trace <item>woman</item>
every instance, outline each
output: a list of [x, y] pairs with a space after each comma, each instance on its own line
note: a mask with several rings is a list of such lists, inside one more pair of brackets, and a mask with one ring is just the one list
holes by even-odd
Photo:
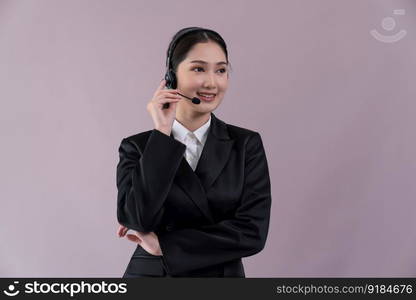
[[[267, 161], [260, 133], [225, 123], [212, 113], [220, 104], [228, 87], [229, 65], [227, 47], [220, 35], [214, 31], [198, 27], [189, 27], [181, 30], [173, 37], [167, 52], [167, 72], [146, 108], [154, 121], [154, 129], [122, 139], [119, 151], [120, 160], [117, 166], [118, 201], [117, 215], [120, 226], [118, 234], [138, 244], [123, 277], [246, 277], [241, 258], [256, 254], [264, 248], [268, 232], [271, 201], [271, 191]], [[200, 99], [200, 103], [196, 104], [183, 96]], [[136, 234], [126, 234], [130, 228]]]

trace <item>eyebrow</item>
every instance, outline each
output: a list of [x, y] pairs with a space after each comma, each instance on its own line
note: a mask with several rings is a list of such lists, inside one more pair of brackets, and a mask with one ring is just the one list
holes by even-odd
[[[207, 62], [200, 60], [194, 60], [189, 63], [196, 63], [207, 64]], [[220, 65], [223, 64], [227, 65], [227, 63], [223, 61], [216, 63], [216, 65]]]

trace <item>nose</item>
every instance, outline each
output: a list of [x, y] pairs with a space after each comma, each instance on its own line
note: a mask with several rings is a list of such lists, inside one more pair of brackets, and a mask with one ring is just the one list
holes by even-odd
[[215, 75], [210, 73], [208, 73], [205, 78], [204, 83], [204, 88], [211, 89], [215, 88]]

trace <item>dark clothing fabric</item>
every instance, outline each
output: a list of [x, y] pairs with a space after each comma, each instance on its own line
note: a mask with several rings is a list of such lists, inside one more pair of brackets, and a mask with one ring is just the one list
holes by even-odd
[[120, 161], [117, 166], [117, 186], [118, 190], [117, 215], [119, 223], [131, 229], [142, 232], [154, 232], [158, 237], [163, 256], [155, 256], [148, 253], [138, 245], [126, 269], [124, 277], [246, 277], [241, 258], [256, 254], [264, 248], [268, 232], [271, 206], [271, 188], [267, 160], [260, 133], [251, 130], [227, 124], [211, 113], [211, 123], [207, 139], [194, 173], [184, 156], [186, 145], [155, 129], [139, 133], [123, 139], [119, 148]]

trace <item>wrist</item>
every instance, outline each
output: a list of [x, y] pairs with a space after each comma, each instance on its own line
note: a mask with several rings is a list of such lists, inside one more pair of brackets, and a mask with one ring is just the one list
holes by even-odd
[[154, 128], [157, 130], [169, 136], [170, 136], [171, 132], [171, 129], [170, 128], [166, 128], [158, 127], [159, 128]]

